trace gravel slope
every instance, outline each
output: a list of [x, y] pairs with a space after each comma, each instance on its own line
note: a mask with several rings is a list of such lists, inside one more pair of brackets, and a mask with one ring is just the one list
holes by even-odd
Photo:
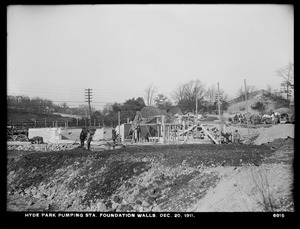
[[188, 211], [214, 187], [220, 182], [222, 176], [218, 171], [210, 169], [220, 167], [229, 168], [261, 165], [268, 158], [275, 155], [274, 151], [269, 146], [241, 145], [209, 145], [146, 146], [131, 147], [115, 150], [96, 152], [87, 151], [81, 148], [58, 152], [34, 152], [8, 151], [7, 176], [8, 189], [7, 198], [7, 207], [9, 211], [93, 211], [139, 211], [143, 212], [156, 211]]

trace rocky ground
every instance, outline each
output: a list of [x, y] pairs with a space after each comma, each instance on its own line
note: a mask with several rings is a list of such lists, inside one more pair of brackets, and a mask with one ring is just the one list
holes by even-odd
[[286, 138], [262, 145], [223, 145], [205, 144], [134, 146], [112, 150], [92, 151], [79, 147], [62, 151], [44, 152], [12, 150], [7, 150], [7, 211], [91, 211], [114, 212], [149, 212], [172, 211], [176, 212], [193, 211], [293, 211], [293, 168], [294, 142], [292, 138]]

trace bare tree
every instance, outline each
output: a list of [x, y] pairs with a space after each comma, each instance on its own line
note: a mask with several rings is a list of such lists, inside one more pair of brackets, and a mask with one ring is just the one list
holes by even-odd
[[209, 105], [209, 113], [211, 113], [211, 106], [214, 104], [215, 100], [215, 94], [217, 93], [217, 89], [216, 89], [215, 85], [213, 85], [209, 88], [208, 88], [206, 96], [207, 101], [208, 99]]
[[192, 80], [188, 82], [178, 86], [172, 94], [172, 96], [176, 103], [178, 104], [182, 111], [191, 112], [195, 111], [195, 109], [196, 99], [197, 99], [199, 106], [203, 100], [205, 95], [206, 95], [206, 90], [203, 83], [198, 79], [196, 80]]
[[281, 83], [282, 90], [281, 88], [281, 92], [285, 94], [286, 93], [287, 100], [289, 100], [292, 95], [290, 94], [292, 93], [291, 89], [294, 89], [294, 65], [293, 63], [289, 63], [287, 66], [277, 70], [277, 76], [281, 77], [285, 80]]
[[146, 104], [147, 106], [151, 106], [156, 92], [157, 92], [157, 87], [155, 87], [152, 83], [151, 85], [147, 86], [144, 91], [145, 91], [145, 98]]
[[186, 99], [189, 100], [194, 99], [194, 101], [197, 95], [197, 98], [202, 100], [206, 92], [204, 86], [201, 81], [197, 79], [198, 80], [192, 80], [186, 83], [180, 85], [173, 91], [172, 96], [172, 97], [175, 101], [177, 103], [182, 100]]
[[206, 92], [204, 86], [201, 81], [197, 79], [198, 80], [192, 80], [185, 84], [185, 89], [184, 93], [185, 97], [189, 99], [193, 99], [197, 97], [198, 99], [202, 100]]
[[286, 81], [289, 86], [293, 88], [294, 86], [294, 64], [292, 63], [290, 63], [285, 67], [277, 70], [277, 76], [281, 77]]
[[185, 98], [184, 97], [185, 84], [181, 84], [176, 87], [176, 88], [171, 94], [172, 99], [176, 102], [174, 103], [177, 103]]

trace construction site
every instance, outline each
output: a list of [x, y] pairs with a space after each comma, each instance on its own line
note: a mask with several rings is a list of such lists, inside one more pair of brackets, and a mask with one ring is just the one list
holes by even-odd
[[[18, 136], [7, 142], [7, 211], [87, 211], [110, 212], [207, 212], [223, 211], [227, 212], [246, 211], [294, 211], [293, 188], [294, 124], [283, 119], [275, 123], [266, 121], [256, 124], [245, 122], [235, 122], [230, 119], [231, 115], [202, 115], [198, 114], [174, 115], [157, 114], [149, 117], [142, 111], [137, 111], [133, 121], [112, 127], [92, 128], [96, 130], [92, 140], [90, 150], [87, 150], [86, 143], [82, 148], [79, 138], [82, 128], [59, 127], [55, 128], [33, 128], [29, 129], [27, 138]], [[239, 143], [234, 143], [232, 136], [236, 129], [240, 134]], [[116, 142], [112, 138], [112, 128], [117, 132]]]
[[[271, 127], [272, 123], [268, 124], [262, 123], [254, 125], [249, 122], [237, 123], [230, 121], [230, 116], [222, 115], [222, 119], [216, 115], [207, 116], [199, 114], [197, 116], [191, 113], [184, 115], [177, 114], [173, 116], [169, 115], [157, 115], [144, 118], [141, 112], [137, 111], [133, 121], [113, 127], [97, 127], [91, 126], [95, 131], [91, 144], [92, 146], [91, 150], [111, 149], [113, 145], [112, 136], [112, 128], [117, 132], [117, 140], [114, 146], [118, 148], [132, 145], [171, 144], [229, 144], [233, 142], [233, 135], [234, 131], [240, 129], [241, 136], [240, 143], [245, 143], [250, 142], [251, 138], [256, 137], [255, 130], [265, 127]], [[83, 128], [53, 127], [48, 128], [29, 128], [27, 133], [8, 134], [8, 139], [7, 143], [9, 149], [15, 149], [28, 150], [34, 148], [49, 151], [54, 150], [51, 146], [56, 145], [56, 149], [63, 148], [70, 149], [78, 146], [80, 141], [80, 134]], [[35, 145], [31, 143], [39, 143], [34, 141], [35, 138], [40, 138], [43, 144]]]
[[[257, 96], [250, 100], [232, 104], [227, 111], [216, 115], [209, 114], [179, 113], [171, 114], [154, 107], [147, 106], [136, 112], [135, 117], [130, 121], [120, 124], [120, 117], [117, 125], [100, 127], [89, 125], [75, 127], [57, 126], [42, 128], [30, 128], [26, 131], [8, 127], [7, 144], [7, 211], [45, 211], [49, 212], [64, 211], [131, 212], [278, 212], [294, 212], [294, 189], [293, 172], [295, 124], [294, 110], [286, 108], [275, 109], [271, 106], [272, 112], [262, 114], [251, 108], [261, 99]], [[90, 146], [86, 139], [81, 146], [80, 137], [83, 128], [93, 133]]]
[[[11, 224], [37, 223], [38, 217], [45, 224], [74, 222], [79, 225], [81, 217], [102, 225], [107, 222], [110, 226], [116, 218], [121, 218], [122, 226], [130, 218], [145, 226], [139, 219], [148, 218], [158, 225], [171, 219], [177, 224], [180, 220], [202, 226], [207, 218], [210, 227], [217, 221], [230, 226], [243, 217], [247, 217], [243, 225], [251, 221], [260, 226], [260, 218], [273, 219], [276, 223], [296, 218], [295, 199], [295, 137], [294, 42], [294, 4], [255, 4], [251, 5], [201, 4], [141, 4], [115, 5], [111, 4], [53, 5], [33, 5], [11, 4], [6, 7], [7, 30], [6, 135], [6, 211], [4, 218]], [[224, 214], [227, 221], [217, 220], [221, 213], [263, 213], [259, 214]], [[210, 219], [204, 213], [217, 213]]]

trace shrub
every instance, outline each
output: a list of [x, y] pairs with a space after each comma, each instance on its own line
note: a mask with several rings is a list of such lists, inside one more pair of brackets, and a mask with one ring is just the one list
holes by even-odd
[[261, 102], [257, 102], [255, 103], [250, 107], [253, 109], [260, 111], [264, 111], [265, 109], [265, 105]]

